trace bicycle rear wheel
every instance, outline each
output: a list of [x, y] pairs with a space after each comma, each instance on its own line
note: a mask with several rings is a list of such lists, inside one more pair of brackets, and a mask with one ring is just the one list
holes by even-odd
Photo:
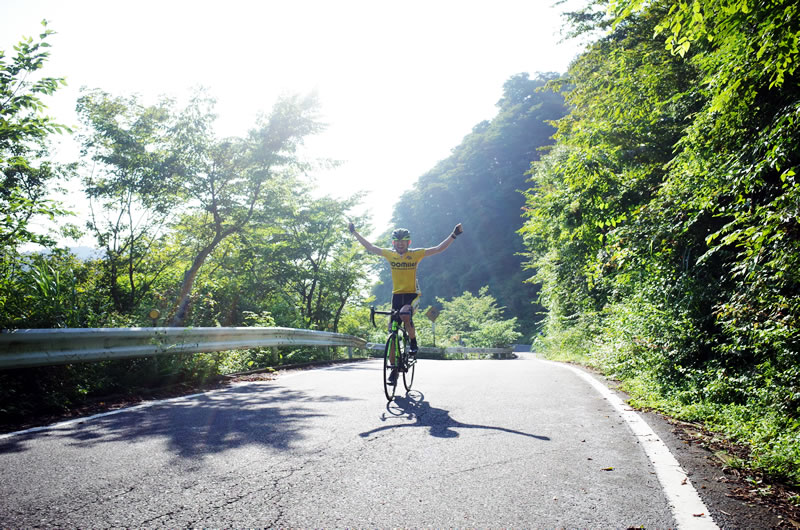
[[393, 384], [389, 383], [389, 378], [393, 369], [397, 363], [397, 359], [399, 358], [400, 352], [395, 351], [395, 364], [391, 363], [390, 354], [392, 343], [396, 338], [396, 334], [391, 334], [386, 342], [384, 354], [384, 358], [383, 381], [385, 393], [387, 400], [392, 401], [394, 397], [397, 384], [397, 373]]
[[412, 386], [415, 372], [416, 360], [416, 356], [412, 357], [409, 353], [409, 349], [410, 349], [408, 337], [404, 335], [402, 344], [403, 352], [401, 359], [405, 368], [403, 372], [403, 380], [406, 391], [410, 391]]

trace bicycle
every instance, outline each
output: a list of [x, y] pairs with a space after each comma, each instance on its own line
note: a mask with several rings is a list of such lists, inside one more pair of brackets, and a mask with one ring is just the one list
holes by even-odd
[[[375, 315], [387, 315], [391, 317], [391, 329], [385, 345], [383, 378], [384, 390], [388, 401], [393, 401], [399, 376], [402, 372], [404, 388], [410, 392], [413, 382], [417, 360], [415, 355], [409, 355], [410, 341], [406, 329], [399, 317], [399, 310], [383, 311], [377, 311], [373, 305], [370, 312], [370, 319], [373, 326], [377, 328], [375, 321]], [[397, 368], [397, 374], [393, 384], [388, 381], [393, 368]], [[392, 356], [395, 359], [393, 363]]]

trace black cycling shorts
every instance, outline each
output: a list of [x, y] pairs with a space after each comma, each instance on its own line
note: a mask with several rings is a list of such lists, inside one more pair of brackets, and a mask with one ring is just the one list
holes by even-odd
[[[406, 305], [411, 305], [413, 301], [417, 298], [418, 294], [416, 293], [401, 293], [397, 294], [393, 294], [392, 299], [392, 310], [400, 310]], [[413, 327], [413, 318], [410, 323]], [[390, 328], [391, 326], [391, 319], [390, 321]]]

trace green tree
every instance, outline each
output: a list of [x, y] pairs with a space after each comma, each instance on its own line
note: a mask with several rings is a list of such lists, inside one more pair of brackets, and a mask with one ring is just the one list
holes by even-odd
[[479, 289], [477, 296], [467, 292], [450, 300], [438, 299], [443, 308], [436, 322], [438, 334], [451, 344], [461, 344], [468, 347], [504, 347], [515, 343], [521, 335], [516, 329], [517, 325], [517, 318], [503, 319], [504, 308], [498, 307], [496, 299], [489, 294], [489, 288], [485, 286]]
[[[265, 182], [266, 187], [253, 214], [250, 224], [241, 231], [224, 240], [208, 257], [196, 280], [194, 309], [187, 320], [190, 325], [245, 325], [244, 313], [260, 314], [267, 311], [277, 319], [277, 324], [286, 327], [300, 326], [296, 312], [280, 294], [284, 279], [281, 275], [284, 259], [283, 220], [290, 216], [292, 198], [308, 192], [295, 178], [281, 178]], [[196, 247], [207, 237], [204, 214], [193, 212], [174, 226], [175, 232], [169, 238], [169, 246], [177, 249], [185, 246]], [[178, 269], [185, 270], [191, 265], [193, 253], [184, 253]], [[181, 281], [180, 274], [165, 286], [170, 292], [174, 291]], [[174, 300], [174, 294], [165, 295], [164, 300]]]
[[604, 306], [640, 288], [640, 279], [652, 277], [651, 272], [676, 273], [663, 280], [667, 296], [681, 271], [672, 261], [680, 251], [673, 243], [681, 237], [681, 245], [691, 245], [696, 236], [676, 233], [666, 237], [675, 219], [659, 217], [660, 212], [653, 211], [652, 223], [644, 221], [649, 201], [653, 200], [666, 178], [666, 165], [673, 157], [672, 146], [676, 144], [704, 99], [696, 87], [700, 73], [685, 62], [679, 61], [650, 36], [659, 20], [657, 14], [642, 18], [637, 27], [623, 26], [594, 44], [574, 62], [567, 75], [551, 84], [564, 92], [572, 113], [558, 121], [557, 145], [546, 158], [532, 165], [533, 185], [527, 194], [526, 223], [521, 231], [532, 258], [527, 267], [535, 271], [534, 280], [542, 285], [542, 301], [548, 309], [548, 325], [559, 330], [562, 324], [584, 326], [589, 333]]
[[[232, 326], [246, 324], [245, 314], [261, 314], [268, 312], [278, 326], [338, 331], [346, 306], [355, 304], [363, 297], [368, 276], [364, 270], [373, 260], [357, 252], [352, 240], [343, 233], [348, 212], [359, 199], [358, 195], [346, 200], [312, 197], [308, 186], [295, 179], [283, 178], [265, 182], [266, 189], [253, 213], [250, 224], [220, 243], [208, 257], [196, 280], [191, 313], [186, 323], [197, 326]], [[206, 238], [203, 216], [195, 213], [183, 217], [166, 239], [167, 246], [173, 248], [194, 244], [193, 240]], [[191, 265], [192, 254], [187, 252], [158, 285], [153, 305], [165, 311], [164, 301], [174, 299], [173, 293], [180, 281], [176, 272]]]
[[87, 225], [104, 251], [105, 278], [116, 310], [122, 313], [134, 311], [166, 268], [175, 261], [175, 255], [165, 256], [156, 252], [156, 243], [164, 234], [169, 222], [179, 210], [181, 189], [179, 153], [188, 147], [182, 144], [183, 135], [177, 134], [178, 116], [171, 101], [163, 100], [156, 105], [145, 107], [135, 97], [119, 98], [99, 90], [87, 91], [78, 101], [77, 110], [87, 129], [81, 136], [83, 148], [81, 153], [91, 159], [86, 164], [83, 180], [85, 194], [90, 199], [91, 215]]
[[302, 196], [292, 201], [289, 215], [280, 220], [281, 230], [277, 259], [268, 265], [278, 273], [276, 280], [285, 298], [296, 310], [300, 326], [305, 328], [338, 331], [343, 311], [347, 303], [362, 293], [365, 287], [365, 268], [374, 259], [363, 254], [345, 231], [348, 220], [347, 212], [358, 202], [358, 195], [342, 202], [331, 198], [312, 199]]
[[[48, 197], [57, 178], [71, 176], [72, 167], [56, 164], [49, 160], [48, 141], [52, 134], [70, 131], [44, 114], [46, 107], [42, 98], [51, 95], [65, 83], [63, 78], [42, 76], [41, 72], [49, 56], [47, 38], [54, 33], [43, 22], [44, 31], [36, 39], [26, 38], [13, 47], [15, 53], [11, 58], [0, 50], [0, 316], [0, 328], [63, 326], [81, 320], [66, 301], [73, 296], [67, 287], [72, 283], [71, 269], [57, 258], [27, 257], [22, 252], [25, 245], [33, 243], [53, 248], [55, 244], [51, 237], [34, 231], [31, 222], [38, 217], [53, 219], [66, 213], [59, 204]], [[33, 294], [40, 286], [54, 296], [38, 301], [34, 306], [30, 304]], [[49, 303], [56, 314], [44, 314]]]
[[277, 102], [269, 116], [259, 118], [257, 125], [246, 138], [214, 139], [209, 131], [214, 117], [210, 111], [211, 101], [196, 99], [183, 115], [179, 128], [187, 137], [192, 138], [191, 149], [185, 152], [183, 181], [188, 201], [199, 205], [201, 226], [200, 237], [194, 241], [192, 263], [185, 272], [177, 297], [177, 302], [171, 325], [180, 327], [187, 318], [193, 285], [202, 265], [223, 240], [240, 232], [250, 224], [260, 199], [267, 188], [266, 183], [273, 179], [284, 177], [304, 166], [297, 156], [297, 149], [305, 137], [322, 129], [316, 118], [317, 98], [286, 97]]
[[13, 47], [16, 54], [9, 62], [4, 51], [0, 50], [0, 213], [0, 253], [5, 254], [28, 242], [51, 243], [49, 239], [30, 230], [30, 223], [33, 217], [41, 215], [52, 218], [65, 212], [55, 203], [47, 198], [48, 188], [55, 177], [65, 173], [67, 169], [48, 161], [47, 138], [54, 133], [69, 132], [69, 129], [43, 114], [46, 108], [40, 97], [50, 95], [66, 83], [63, 78], [37, 76], [49, 57], [47, 38], [55, 32], [46, 29], [46, 21], [42, 21], [44, 29], [37, 40], [26, 38]]
[[[171, 315], [170, 325], [180, 326], [187, 322], [194, 286], [203, 265], [223, 242], [249, 228], [258, 210], [268, 203], [268, 194], [276, 189], [269, 183], [307, 169], [297, 156], [297, 149], [306, 136], [322, 129], [316, 119], [316, 101], [314, 97], [286, 97], [276, 103], [270, 115], [258, 117], [256, 126], [246, 137], [218, 139], [213, 133], [214, 101], [199, 92], [184, 109], [176, 110], [173, 101], [163, 100], [154, 106], [142, 106], [136, 98], [115, 98], [97, 89], [86, 94], [79, 101], [78, 110], [89, 129], [83, 138], [84, 152], [92, 157], [95, 166], [84, 179], [86, 194], [98, 204], [102, 212], [92, 218], [89, 225], [106, 251], [107, 276], [114, 301], [120, 311], [130, 312], [146, 299], [152, 304], [157, 303], [150, 292], [157, 280], [178, 260], [185, 265], [183, 277], [173, 296], [174, 304], [166, 313]], [[161, 240], [171, 231], [181, 240], [175, 245]]]

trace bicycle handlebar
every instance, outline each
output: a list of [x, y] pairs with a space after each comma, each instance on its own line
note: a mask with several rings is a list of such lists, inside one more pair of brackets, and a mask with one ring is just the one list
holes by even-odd
[[377, 328], [377, 326], [375, 323], [375, 315], [386, 315], [390, 316], [399, 312], [395, 310], [387, 311], [378, 311], [374, 306], [370, 306], [370, 320], [373, 326]]

